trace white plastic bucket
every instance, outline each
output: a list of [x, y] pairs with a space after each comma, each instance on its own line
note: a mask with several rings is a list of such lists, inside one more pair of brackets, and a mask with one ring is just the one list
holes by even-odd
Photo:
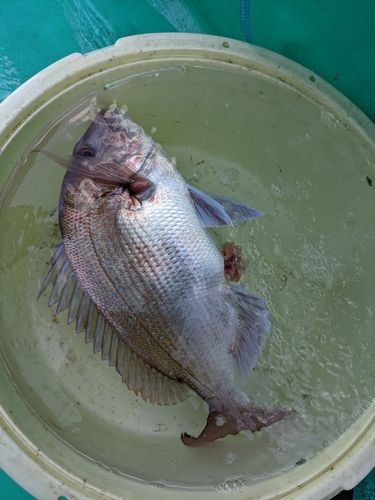
[[[207, 500], [216, 499], [220, 491], [227, 491], [231, 499], [329, 499], [343, 489], [352, 489], [375, 465], [375, 446], [374, 401], [369, 399], [338, 437], [334, 428], [328, 445], [304, 457], [297, 454], [293, 463], [293, 451], [284, 452], [288, 462], [278, 459], [279, 467], [253, 475], [245, 456], [258, 454], [261, 462], [262, 449], [255, 437], [228, 437], [204, 451], [184, 449], [179, 439], [176, 417], [184, 422], [194, 417], [194, 407], [188, 404], [167, 409], [148, 406], [130, 394], [123, 397], [128, 407], [124, 412], [124, 435], [116, 420], [119, 451], [112, 436], [113, 457], [127, 456], [128, 469], [122, 470], [109, 456], [111, 450], [105, 450], [107, 441], [99, 422], [100, 418], [108, 420], [110, 399], [126, 391], [114, 371], [91, 356], [79, 364], [75, 358], [67, 371], [56, 365], [61, 347], [59, 327], [37, 319], [43, 326], [35, 333], [29, 316], [23, 323], [12, 323], [14, 315], [6, 314], [4, 302], [0, 325], [3, 361], [0, 365], [0, 467], [24, 488], [40, 500], [62, 497], [73, 499], [99, 498], [118, 499], [188, 499], [198, 496]], [[236, 93], [241, 86], [245, 96], [259, 94], [260, 111], [262, 106], [263, 87], [276, 90], [267, 102], [268, 112], [259, 111], [253, 118], [262, 132], [262, 117], [267, 116], [268, 135], [264, 140], [264, 158], [281, 173], [287, 167], [283, 147], [272, 134], [272, 101], [278, 113], [287, 113], [301, 99], [321, 116], [322, 129], [315, 128], [316, 135], [303, 131], [303, 141], [328, 140], [327, 157], [341, 148], [334, 141], [335, 135], [352, 142], [363, 162], [358, 168], [364, 186], [371, 190], [375, 141], [375, 129], [372, 123], [347, 99], [310, 71], [274, 53], [236, 41], [210, 36], [182, 34], [153, 34], [120, 39], [115, 46], [84, 55], [74, 54], [45, 69], [23, 85], [0, 105], [0, 187], [3, 191], [0, 209], [0, 228], [6, 231], [5, 213], [14, 202], [7, 204], [7, 198], [30, 152], [49, 130], [55, 120], [91, 95], [113, 89], [118, 93], [127, 90], [127, 82], [154, 79], [162, 72], [173, 72], [175, 85], [181, 90], [181, 101], [189, 100], [194, 93], [187, 85], [195, 85], [194, 73], [212, 71], [213, 79], [229, 75], [222, 85], [227, 86], [228, 102], [222, 102], [223, 109], [240, 109]], [[75, 404], [85, 404], [85, 430], [76, 428], [73, 423], [82, 417], [80, 411], [66, 403], [75, 416], [56, 417], [56, 405], [80, 374], [87, 397]], [[236, 115], [215, 125], [226, 131], [219, 139], [212, 131], [208, 112], [202, 104], [202, 122], [196, 126], [207, 132], [209, 147], [215, 148], [215, 141], [222, 143], [227, 135], [229, 143], [245, 132], [243, 128], [233, 129]], [[56, 400], [50, 399], [51, 387], [46, 390], [46, 401], [33, 404], [28, 392], [33, 392], [34, 370], [44, 370], [44, 359], [56, 387]], [[289, 185], [279, 176], [272, 186], [274, 199], [309, 198], [308, 183]], [[368, 353], [361, 362], [368, 379], [356, 380], [355, 372], [352, 386], [368, 385], [370, 394], [373, 386], [372, 362], [374, 347], [366, 339], [361, 350]], [[144, 126], [153, 122], [146, 116], [155, 104], [149, 94], [144, 102], [137, 94], [138, 111], [134, 107], [132, 115]], [[28, 331], [22, 333], [22, 341], [16, 349], [12, 343], [19, 333], [17, 326], [21, 329], [30, 324], [30, 345], [26, 345]], [[57, 203], [55, 192], [46, 185], [45, 194], [49, 206]], [[358, 279], [369, 290], [370, 273], [358, 272]], [[199, 464], [202, 477], [189, 474], [188, 467]], [[293, 424], [281, 429], [292, 434], [282, 437], [293, 442]], [[91, 351], [78, 337], [73, 346], [83, 344], [79, 354]], [[301, 137], [294, 136], [289, 139], [288, 149], [302, 141]], [[46, 339], [50, 327], [55, 347], [50, 347]], [[371, 251], [372, 234], [367, 233], [366, 250]], [[173, 460], [171, 447], [181, 454], [181, 459]], [[44, 404], [53, 406], [44, 415], [39, 410]], [[17, 277], [8, 266], [8, 279], [17, 281]], [[98, 390], [101, 379], [113, 385]], [[179, 148], [171, 146], [169, 151], [179, 157]], [[15, 286], [7, 295], [23, 293]], [[146, 432], [148, 426], [160, 434], [155, 436]], [[78, 435], [91, 442], [90, 446], [81, 443]], [[230, 451], [245, 449], [243, 457]], [[278, 103], [278, 98], [284, 99], [287, 92], [289, 102]], [[159, 118], [158, 127], [163, 133], [163, 118]], [[34, 188], [35, 177], [30, 177], [30, 191]], [[280, 428], [268, 431], [276, 438]], [[184, 76], [186, 72], [192, 76], [185, 85]], [[281, 283], [290, 278], [280, 273]], [[61, 176], [50, 184], [56, 188]], [[132, 95], [128, 95], [125, 102], [132, 104]], [[188, 161], [189, 149], [181, 154]], [[350, 297], [345, 307], [354, 307]], [[193, 133], [185, 142], [193, 144]], [[69, 382], [66, 387], [63, 377], [67, 374]], [[348, 224], [358, 216], [351, 214]], [[293, 331], [290, 338], [296, 338], [299, 334]], [[45, 301], [37, 309], [47, 308]], [[349, 363], [357, 359], [355, 351]], [[120, 404], [112, 410], [120, 413]], [[236, 78], [242, 83], [235, 89]]]

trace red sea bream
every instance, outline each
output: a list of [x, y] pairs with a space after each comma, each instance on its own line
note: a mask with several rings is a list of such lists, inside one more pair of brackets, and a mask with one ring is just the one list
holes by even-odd
[[41, 288], [41, 294], [50, 282], [53, 286], [48, 305], [58, 302], [57, 313], [68, 308], [68, 322], [76, 321], [76, 331], [85, 331], [86, 341], [94, 341], [94, 352], [99, 352], [114, 365], [130, 389], [141, 395], [147, 401], [163, 405], [176, 403], [187, 395], [190, 387], [208, 404], [209, 412], [206, 426], [196, 439], [184, 433], [181, 438], [185, 445], [194, 446], [248, 429], [254, 432], [281, 419], [287, 413], [277, 408], [255, 407], [240, 387], [240, 381], [250, 374], [269, 334], [270, 324], [264, 301], [248, 292], [244, 287], [230, 285], [225, 278], [223, 257], [204, 227], [227, 225], [262, 215], [258, 211], [231, 199], [203, 192], [188, 185], [163, 151], [125, 112], [114, 105], [98, 114], [68, 159], [58, 158], [49, 152], [45, 154], [68, 168], [62, 184], [59, 208], [59, 219], [62, 238], [50, 262], [50, 268]]

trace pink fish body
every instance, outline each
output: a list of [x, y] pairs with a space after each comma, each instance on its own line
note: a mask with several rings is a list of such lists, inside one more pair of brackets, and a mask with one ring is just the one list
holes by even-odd
[[53, 284], [49, 305], [58, 302], [57, 313], [68, 308], [68, 322], [76, 321], [76, 331], [85, 331], [86, 341], [94, 341], [94, 352], [99, 352], [114, 365], [130, 389], [152, 403], [171, 404], [184, 399], [190, 388], [209, 404], [209, 413], [206, 426], [197, 439], [184, 434], [181, 440], [188, 445], [196, 445], [247, 429], [254, 432], [281, 419], [286, 412], [277, 408], [261, 408], [253, 406], [248, 396], [241, 390], [239, 380], [249, 375], [265, 343], [270, 327], [265, 302], [240, 286], [231, 286], [225, 278], [223, 257], [203, 227], [225, 225], [259, 216], [260, 212], [234, 200], [202, 192], [186, 184], [171, 161], [153, 140], [121, 110], [112, 105], [108, 110], [100, 112], [74, 149], [73, 154], [67, 161], [48, 155], [68, 168], [61, 189], [59, 216], [62, 241], [56, 249], [40, 293], [44, 291], [49, 283]]

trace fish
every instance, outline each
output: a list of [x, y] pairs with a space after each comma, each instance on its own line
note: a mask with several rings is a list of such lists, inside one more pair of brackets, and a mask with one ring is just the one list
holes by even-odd
[[85, 331], [85, 342], [93, 342], [93, 353], [101, 352], [102, 358], [114, 366], [130, 390], [142, 396], [144, 400], [161, 405], [177, 404], [194, 391], [208, 404], [207, 424], [197, 438], [184, 433], [179, 437], [186, 446], [198, 446], [244, 430], [255, 432], [282, 419], [288, 412], [278, 407], [259, 406], [253, 403], [241, 387], [252, 371], [270, 332], [270, 323], [265, 301], [249, 292], [244, 286], [230, 284], [225, 277], [223, 256], [214, 243], [206, 228], [224, 226], [259, 217], [262, 213], [243, 203], [226, 197], [204, 192], [188, 184], [163, 150], [125, 111], [114, 104], [107, 109], [100, 110], [69, 156], [63, 158], [44, 150], [47, 156], [67, 169], [62, 183], [58, 211], [62, 239], [53, 253], [47, 274], [40, 288], [39, 298], [50, 283], [52, 287], [48, 305], [57, 304], [56, 313], [66, 310], [68, 324], [76, 321], [76, 333]]

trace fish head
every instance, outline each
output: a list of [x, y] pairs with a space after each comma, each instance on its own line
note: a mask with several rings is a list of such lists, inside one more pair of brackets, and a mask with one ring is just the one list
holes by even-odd
[[94, 119], [84, 134], [74, 147], [72, 155], [63, 158], [46, 151], [42, 152], [47, 156], [68, 170], [63, 182], [60, 198], [60, 208], [70, 200], [86, 212], [109, 203], [115, 208], [120, 206], [124, 210], [139, 210], [148, 203], [162, 202], [168, 199], [172, 193], [176, 193], [176, 185], [182, 190], [186, 190], [184, 182], [172, 163], [166, 156], [162, 150], [142, 128], [134, 122], [124, 110], [113, 105], [106, 109], [101, 110]]
[[101, 110], [94, 119], [84, 134], [74, 146], [72, 155], [63, 157], [47, 151], [40, 151], [45, 155], [68, 170], [63, 182], [60, 198], [60, 208], [67, 196], [85, 200], [81, 207], [93, 207], [98, 200], [104, 196], [115, 194], [123, 194], [122, 203], [127, 196], [129, 205], [140, 207], [143, 201], [150, 199], [155, 190], [155, 185], [144, 171], [144, 165], [150, 153], [155, 147], [155, 143], [127, 114], [125, 110], [112, 105], [107, 109]]
[[74, 147], [72, 155], [60, 156], [45, 150], [34, 150], [40, 152], [55, 162], [67, 169], [69, 174], [81, 178], [85, 178], [106, 184], [124, 185], [130, 183], [135, 173], [140, 177], [140, 172], [149, 154], [155, 147], [153, 140], [129, 117], [125, 111], [113, 105], [107, 110], [101, 110], [90, 125], [84, 134]]
[[[73, 155], [85, 171], [84, 164], [85, 160], [89, 164], [96, 165], [96, 170], [104, 170], [116, 169], [119, 177], [125, 181], [138, 171], [142, 164], [145, 157], [152, 147], [153, 143], [150, 137], [145, 134], [142, 128], [137, 125], [123, 110], [113, 105], [107, 110], [102, 110], [95, 118], [81, 139], [78, 141], [73, 150]], [[72, 162], [74, 165], [74, 158]]]

